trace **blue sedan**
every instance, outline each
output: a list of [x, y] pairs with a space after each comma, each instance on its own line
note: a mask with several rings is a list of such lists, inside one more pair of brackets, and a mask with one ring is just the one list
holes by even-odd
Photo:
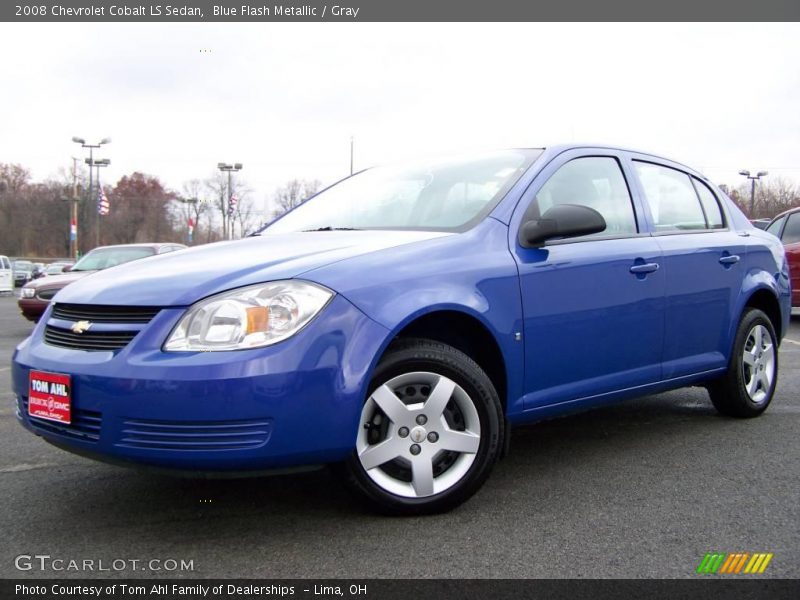
[[692, 384], [705, 386], [715, 407], [727, 417], [756, 417], [770, 405], [778, 378], [778, 346], [790, 320], [790, 282], [783, 246], [773, 235], [754, 228], [726, 195], [695, 170], [663, 158], [620, 148], [575, 146], [511, 150], [367, 170], [330, 187], [249, 238], [146, 259], [90, 275], [59, 292], [33, 332], [13, 353], [13, 383], [20, 424], [59, 448], [114, 463], [201, 474], [258, 473], [330, 463], [360, 498], [383, 512], [410, 514], [448, 510], [467, 499], [485, 482], [497, 460], [508, 450], [511, 426]]

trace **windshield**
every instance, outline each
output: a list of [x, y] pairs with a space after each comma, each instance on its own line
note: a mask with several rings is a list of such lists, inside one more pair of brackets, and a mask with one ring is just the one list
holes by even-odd
[[25, 261], [15, 261], [13, 264], [13, 269], [18, 271], [29, 270], [33, 270], [33, 263]]
[[509, 150], [464, 158], [442, 160], [425, 164], [373, 168], [346, 179], [304, 203], [265, 229], [262, 234], [273, 234], [304, 231], [324, 231], [340, 229], [404, 229], [446, 231], [464, 231], [484, 217], [508, 191], [541, 152], [540, 150]]
[[89, 252], [75, 264], [71, 271], [80, 271], [101, 270], [134, 260], [154, 255], [156, 249], [149, 247], [110, 247], [96, 249]]

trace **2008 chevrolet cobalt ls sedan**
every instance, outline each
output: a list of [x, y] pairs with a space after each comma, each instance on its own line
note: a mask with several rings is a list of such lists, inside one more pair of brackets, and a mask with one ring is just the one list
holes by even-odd
[[756, 229], [721, 191], [693, 169], [653, 155], [606, 147], [561, 146], [546, 149], [501, 151], [478, 156], [367, 170], [330, 187], [250, 238], [142, 260], [83, 278], [59, 293], [31, 335], [13, 354], [13, 377], [19, 420], [25, 427], [63, 449], [113, 462], [196, 472], [252, 472], [325, 463], [334, 464], [350, 487], [375, 507], [391, 513], [444, 511], [466, 500], [482, 485], [508, 444], [510, 426], [631, 397], [691, 385], [704, 385], [719, 412], [734, 417], [755, 417], [765, 410], [773, 397], [778, 375], [778, 345], [789, 324], [790, 288], [784, 250], [774, 235]]

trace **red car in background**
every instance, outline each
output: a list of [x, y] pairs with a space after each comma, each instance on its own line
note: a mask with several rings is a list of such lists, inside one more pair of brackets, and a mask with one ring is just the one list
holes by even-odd
[[71, 283], [92, 273], [134, 260], [165, 253], [185, 248], [185, 245], [173, 243], [144, 243], [99, 247], [94, 249], [82, 257], [69, 271], [59, 275], [48, 276], [33, 280], [23, 286], [18, 304], [23, 316], [32, 321], [37, 322], [56, 293]]
[[792, 307], [800, 307], [800, 207], [783, 212], [775, 217], [766, 230], [781, 239], [784, 246], [789, 264], [792, 290]]

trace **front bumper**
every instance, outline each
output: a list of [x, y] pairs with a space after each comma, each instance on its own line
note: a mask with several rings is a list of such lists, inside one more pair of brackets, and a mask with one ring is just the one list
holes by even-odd
[[[323, 312], [294, 337], [267, 348], [229, 352], [163, 353], [160, 346], [186, 309], [163, 309], [122, 351], [83, 351], [47, 345], [42, 337], [53, 308], [47, 310], [30, 337], [14, 352], [12, 374], [18, 420], [28, 429], [63, 448], [111, 461], [190, 471], [255, 471], [340, 461], [354, 448], [360, 412], [370, 372], [389, 332], [337, 294]], [[72, 424], [66, 425], [27, 416], [28, 377], [30, 369], [71, 374]]]
[[49, 302], [34, 297], [32, 298], [20, 298], [18, 301], [18, 305], [23, 316], [32, 321], [37, 321], [45, 311], [49, 303]]

